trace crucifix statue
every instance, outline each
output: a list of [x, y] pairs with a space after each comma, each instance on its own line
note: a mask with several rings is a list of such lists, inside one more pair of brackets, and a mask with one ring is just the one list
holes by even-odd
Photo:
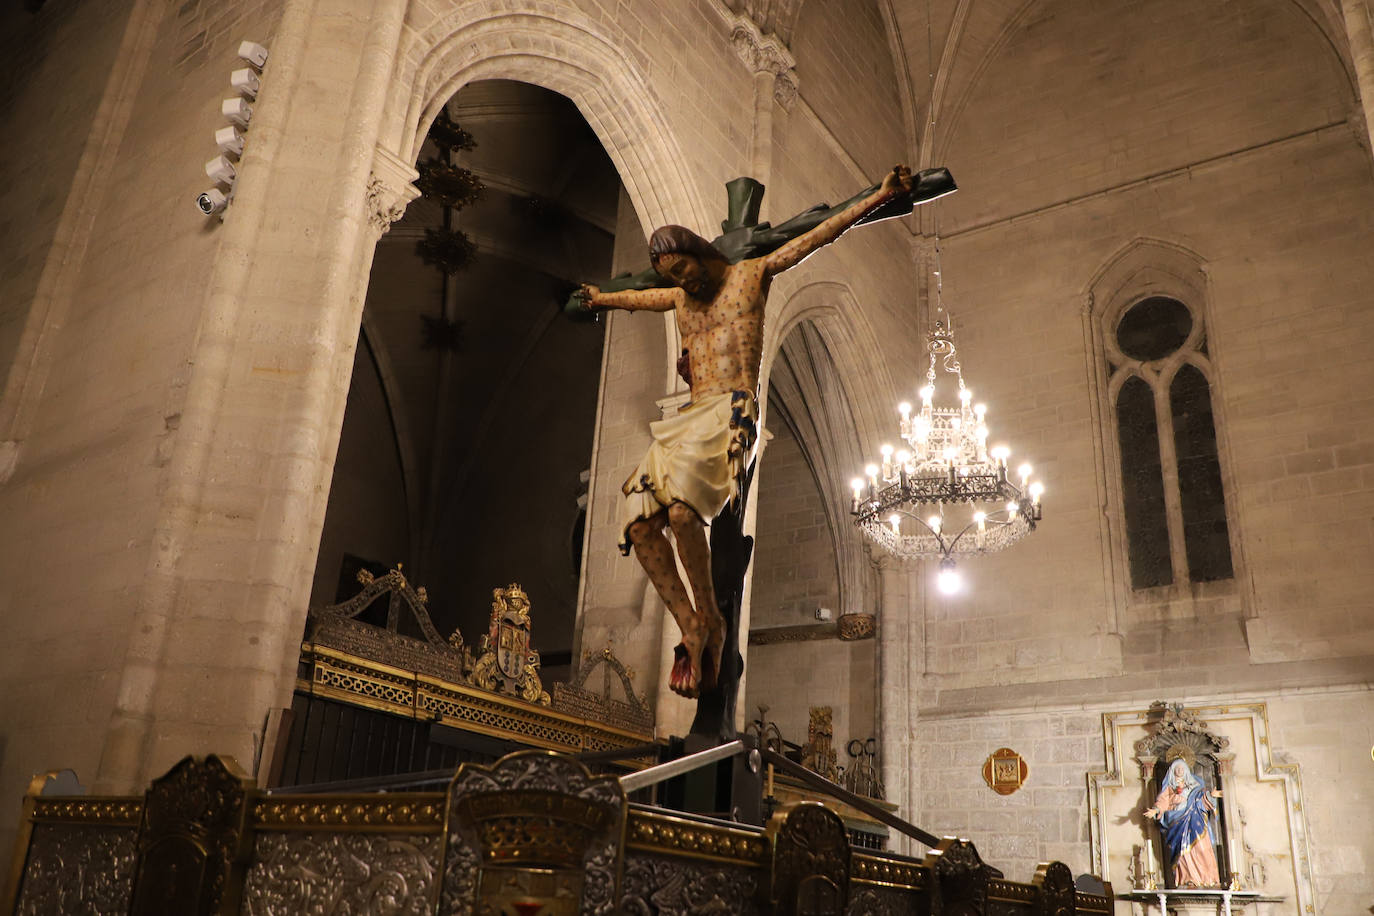
[[[686, 698], [723, 693], [717, 718], [721, 728], [732, 733], [734, 696], [742, 663], [737, 653], [739, 600], [753, 540], [742, 535], [743, 511], [756, 440], [765, 306], [771, 280], [856, 225], [911, 213], [914, 206], [956, 190], [948, 170], [928, 169], [916, 174], [898, 165], [883, 180], [835, 208], [820, 204], [776, 226], [757, 222], [764, 186], [748, 177], [728, 183], [730, 211], [721, 236], [710, 242], [681, 226], [664, 226], [653, 232], [649, 245], [651, 270], [580, 288], [567, 305], [572, 313], [604, 309], [673, 311], [683, 347], [677, 366], [690, 388], [690, 401], [674, 416], [651, 424], [653, 443], [624, 486], [622, 554], [633, 551], [682, 632], [668, 685]], [[669, 528], [688, 581], [684, 583], [677, 569]], [[714, 520], [710, 547], [704, 529]]]

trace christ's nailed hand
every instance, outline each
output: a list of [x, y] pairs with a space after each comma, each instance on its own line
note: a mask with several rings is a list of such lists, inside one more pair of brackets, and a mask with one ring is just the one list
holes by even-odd
[[562, 310], [564, 315], [574, 320], [581, 321], [595, 321], [596, 315], [590, 304], [599, 291], [598, 287], [588, 284], [581, 284], [579, 288], [570, 295]]

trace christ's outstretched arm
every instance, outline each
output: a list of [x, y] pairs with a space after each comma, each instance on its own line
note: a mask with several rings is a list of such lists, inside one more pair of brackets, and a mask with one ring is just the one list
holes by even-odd
[[912, 178], [910, 170], [902, 166], [897, 166], [887, 176], [877, 190], [830, 217], [812, 229], [788, 242], [763, 258], [765, 271], [770, 275], [790, 269], [820, 248], [835, 240], [865, 215], [883, 204], [899, 193], [911, 190]]
[[663, 312], [672, 310], [682, 303], [684, 296], [683, 290], [677, 287], [658, 288], [642, 290], [626, 290], [615, 292], [602, 292], [596, 286], [583, 285], [581, 289], [583, 301], [588, 309], [609, 308], [628, 310], [642, 310]]

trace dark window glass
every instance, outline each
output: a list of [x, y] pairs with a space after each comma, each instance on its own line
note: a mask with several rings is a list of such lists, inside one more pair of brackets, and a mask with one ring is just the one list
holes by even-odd
[[1123, 481], [1124, 508], [1130, 560], [1132, 587], [1138, 589], [1170, 584], [1173, 580], [1154, 396], [1150, 386], [1138, 377], [1132, 377], [1122, 386], [1117, 399], [1117, 413]]
[[1122, 352], [1132, 358], [1144, 361], [1160, 359], [1177, 350], [1187, 339], [1193, 323], [1189, 309], [1179, 301], [1164, 297], [1150, 297], [1130, 308], [1122, 318], [1117, 329], [1117, 340]]
[[1189, 575], [1192, 581], [1210, 581], [1232, 577], [1233, 572], [1213, 416], [1208, 383], [1202, 372], [1192, 365], [1184, 365], [1177, 373], [1170, 387], [1170, 399], [1177, 459], [1180, 496]]

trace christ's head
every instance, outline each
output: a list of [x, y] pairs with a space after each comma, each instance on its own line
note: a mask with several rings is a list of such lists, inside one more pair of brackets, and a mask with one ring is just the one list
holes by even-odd
[[709, 242], [682, 226], [668, 225], [655, 230], [650, 240], [650, 257], [652, 266], [664, 278], [696, 298], [709, 298], [718, 286], [727, 263], [725, 256]]

